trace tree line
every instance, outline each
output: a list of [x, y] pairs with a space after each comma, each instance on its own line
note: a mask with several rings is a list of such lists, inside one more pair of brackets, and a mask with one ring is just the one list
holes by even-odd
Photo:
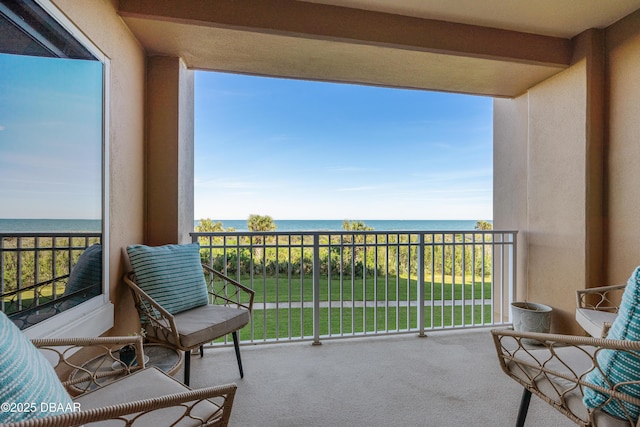
[[[252, 273], [272, 275], [279, 274], [290, 275], [311, 274], [313, 267], [313, 249], [310, 236], [295, 235], [267, 236], [258, 233], [276, 230], [276, 224], [270, 216], [251, 215], [246, 223], [253, 234], [245, 236], [201, 237], [203, 262], [210, 264], [215, 268], [232, 274], [247, 275]], [[405, 233], [357, 233], [361, 231], [376, 231], [363, 222], [344, 220], [342, 230], [354, 232], [340, 235], [328, 233], [320, 236], [320, 273], [324, 275], [370, 276], [388, 273], [392, 275], [416, 275], [418, 270], [417, 258], [418, 250], [418, 236]], [[426, 274], [487, 276], [491, 275], [492, 259], [491, 236], [475, 235], [462, 233], [444, 234], [433, 233], [426, 236], [424, 256]], [[211, 233], [236, 230], [225, 229], [222, 223], [206, 219], [200, 221], [195, 231]], [[478, 220], [474, 230], [484, 231], [493, 229], [491, 223]]]

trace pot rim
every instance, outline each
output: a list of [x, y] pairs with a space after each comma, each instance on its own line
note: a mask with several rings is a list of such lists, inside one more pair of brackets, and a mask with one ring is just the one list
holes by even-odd
[[552, 308], [549, 306], [543, 304], [524, 301], [511, 302], [511, 306], [518, 309], [533, 312], [551, 312]]

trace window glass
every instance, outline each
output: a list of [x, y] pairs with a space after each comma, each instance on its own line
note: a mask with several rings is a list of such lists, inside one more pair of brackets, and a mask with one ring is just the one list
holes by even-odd
[[0, 139], [0, 309], [23, 329], [102, 294], [103, 166], [103, 93], [104, 65], [94, 57], [67, 31], [33, 1], [13, 2], [2, 0], [0, 5]]

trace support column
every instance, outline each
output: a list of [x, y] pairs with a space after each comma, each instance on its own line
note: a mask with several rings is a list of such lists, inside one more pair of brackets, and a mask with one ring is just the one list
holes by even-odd
[[147, 58], [146, 128], [145, 213], [145, 242], [150, 245], [190, 242], [189, 232], [193, 231], [194, 223], [194, 78], [193, 71], [187, 69], [181, 58], [154, 56]]
[[599, 30], [588, 30], [573, 39], [573, 55], [571, 67], [532, 88], [525, 94], [513, 100], [496, 100], [494, 105], [494, 226], [498, 229], [520, 229], [518, 253], [518, 285], [517, 298], [553, 306], [552, 333], [582, 333], [575, 321], [575, 290], [602, 285], [605, 274], [603, 258], [606, 252], [604, 221], [604, 169], [606, 151], [604, 145], [604, 33]]

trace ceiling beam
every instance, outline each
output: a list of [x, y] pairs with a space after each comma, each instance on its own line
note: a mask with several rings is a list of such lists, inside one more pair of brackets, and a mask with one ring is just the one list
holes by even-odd
[[567, 39], [493, 28], [397, 15], [322, 4], [287, 0], [120, 0], [119, 10], [122, 17], [133, 17], [208, 27], [222, 28], [295, 37], [335, 41], [416, 51], [549, 66], [563, 68], [570, 64], [572, 52], [571, 40]]

